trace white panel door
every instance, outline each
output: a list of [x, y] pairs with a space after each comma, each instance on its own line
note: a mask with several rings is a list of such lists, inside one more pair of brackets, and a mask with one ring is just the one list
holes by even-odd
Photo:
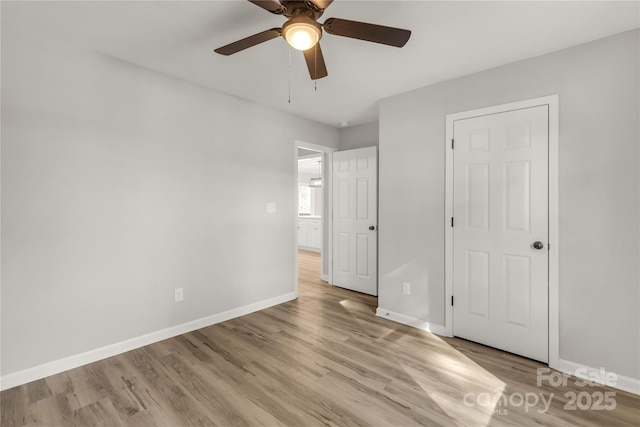
[[453, 296], [454, 335], [544, 362], [548, 362], [548, 105], [454, 121], [454, 161]]
[[335, 152], [333, 156], [333, 285], [372, 295], [377, 295], [377, 156], [376, 147]]

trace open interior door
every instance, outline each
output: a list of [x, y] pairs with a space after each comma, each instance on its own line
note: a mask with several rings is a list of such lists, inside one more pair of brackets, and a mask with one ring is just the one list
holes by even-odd
[[366, 148], [335, 152], [333, 158], [333, 285], [376, 296], [377, 292], [377, 147]]

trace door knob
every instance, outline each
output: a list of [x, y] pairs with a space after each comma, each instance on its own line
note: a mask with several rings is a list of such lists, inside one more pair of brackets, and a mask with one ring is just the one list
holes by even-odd
[[543, 243], [539, 241], [535, 241], [532, 245], [533, 248], [537, 250], [540, 250], [544, 248], [544, 244]]
[[369, 225], [369, 230], [373, 231], [374, 229], [375, 231], [375, 226], [371, 225], [370, 227]]

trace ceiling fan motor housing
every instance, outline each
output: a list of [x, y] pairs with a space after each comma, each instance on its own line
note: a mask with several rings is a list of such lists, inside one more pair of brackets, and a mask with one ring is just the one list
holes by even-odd
[[305, 15], [311, 19], [316, 20], [322, 16], [324, 10], [319, 8], [310, 1], [288, 1], [284, 0], [280, 2], [285, 10], [283, 14], [289, 18], [297, 16], [301, 14]]

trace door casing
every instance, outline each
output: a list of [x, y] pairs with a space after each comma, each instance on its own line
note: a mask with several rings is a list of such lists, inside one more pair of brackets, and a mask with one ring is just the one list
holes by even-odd
[[553, 95], [532, 99], [446, 115], [445, 145], [445, 215], [444, 219], [445, 233], [445, 329], [447, 336], [453, 336], [453, 307], [451, 303], [453, 292], [453, 229], [450, 224], [453, 216], [453, 168], [454, 152], [452, 148], [454, 121], [474, 117], [545, 105], [549, 107], [549, 170], [548, 191], [549, 203], [549, 302], [548, 306], [549, 310], [549, 366], [558, 370], [559, 364], [559, 248], [558, 173], [559, 115], [559, 95]]

